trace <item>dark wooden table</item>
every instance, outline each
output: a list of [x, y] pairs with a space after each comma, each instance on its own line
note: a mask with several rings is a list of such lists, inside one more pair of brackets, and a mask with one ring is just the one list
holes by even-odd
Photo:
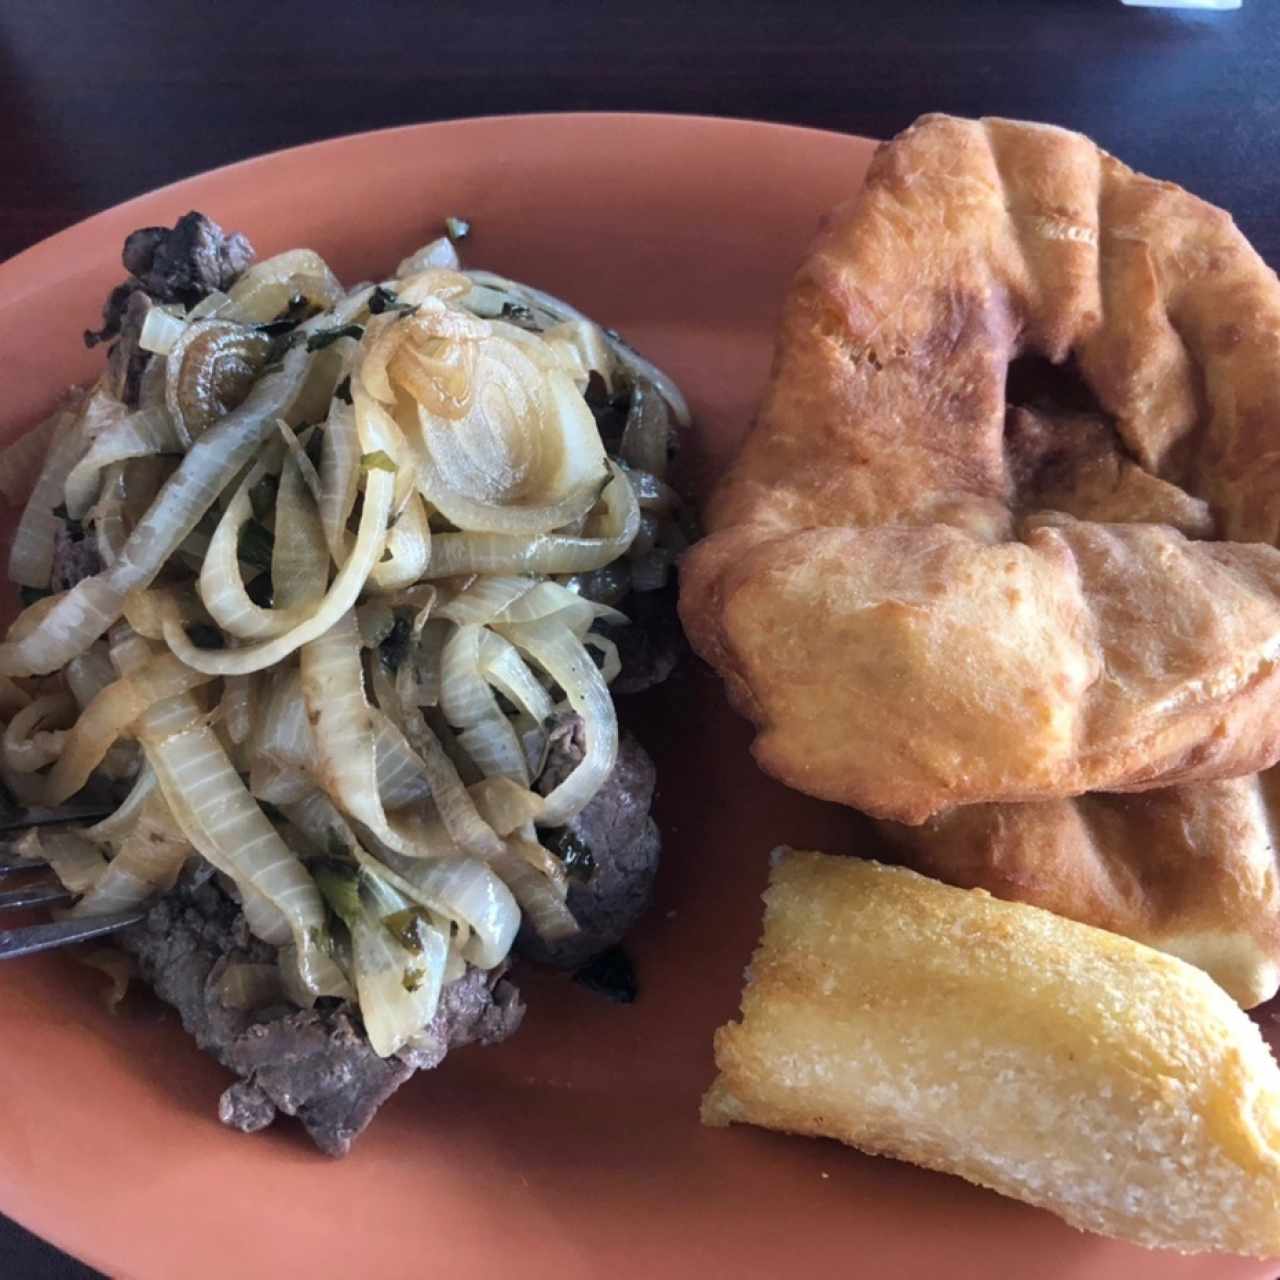
[[[1268, 260], [1280, 264], [1280, 6], [1273, 0], [1244, 0], [1243, 10], [1223, 13], [1125, 8], [1116, 0], [812, 0], [804, 6], [779, 0], [654, 0], [630, 6], [606, 0], [493, 0], [485, 5], [315, 0], [304, 6], [245, 0], [186, 6], [119, 0], [109, 5], [51, 0], [5, 5], [0, 18], [0, 259], [86, 216], [168, 181], [253, 154], [328, 136], [394, 124], [479, 114], [590, 109], [651, 110], [747, 116], [886, 137], [928, 110], [1038, 118], [1081, 129], [1137, 168], [1177, 181], [1228, 208]], [[0, 1218], [0, 1277], [45, 1280], [93, 1275]]]

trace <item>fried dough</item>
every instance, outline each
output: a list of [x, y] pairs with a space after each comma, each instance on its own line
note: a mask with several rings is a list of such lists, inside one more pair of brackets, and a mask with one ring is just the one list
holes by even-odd
[[[1270, 445], [1280, 413], [1280, 285], [1223, 213], [1175, 187], [1136, 175], [1079, 135], [1039, 125], [928, 117], [877, 153], [861, 196], [833, 216], [795, 282], [784, 313], [773, 378], [755, 426], [706, 512], [710, 535], [683, 562], [681, 611], [694, 645], [726, 677], [734, 702], [761, 728], [755, 751], [764, 768], [792, 786], [896, 820], [916, 822], [959, 804], [1058, 797], [1242, 775], [1280, 759], [1280, 553], [1270, 547], [1280, 529], [1280, 451]], [[1165, 525], [1118, 526], [1073, 520], [1069, 501], [1047, 522], [1034, 506], [1053, 497], [1026, 483], [1024, 460], [1006, 439], [1005, 377], [1010, 361], [1026, 353], [1075, 362], [1113, 430], [1120, 497], [1141, 511], [1201, 535], [1211, 527], [1225, 542], [1190, 541]]]
[[1077, 1228], [1183, 1252], [1220, 1250], [1258, 1256], [1280, 1255], [1280, 1072], [1254, 1024], [1203, 972], [1168, 955], [1044, 911], [941, 885], [908, 870], [820, 854], [788, 852], [775, 867], [767, 897], [763, 940], [752, 960], [739, 1023], [721, 1028], [714, 1041], [719, 1075], [702, 1104], [706, 1124], [750, 1123], [796, 1133], [830, 1136], [869, 1152], [906, 1159], [1051, 1210]]
[[881, 824], [898, 857], [917, 870], [963, 888], [980, 887], [1004, 899], [1026, 903], [1136, 939], [1205, 969], [1246, 1009], [1274, 996], [1280, 977], [1277, 942], [1280, 895], [1273, 836], [1280, 795], [1280, 770], [1243, 778], [1162, 789], [1137, 795], [1092, 794], [1072, 801], [978, 805], [956, 809], [921, 826]]
[[730, 653], [731, 685], [748, 691], [750, 715], [763, 727], [752, 749], [763, 768], [791, 786], [883, 818], [916, 823], [951, 805], [1143, 788], [1183, 780], [1229, 777], [1271, 765], [1280, 753], [1280, 553], [1261, 545], [1191, 542], [1167, 526], [1068, 522], [1028, 529], [1024, 541], [981, 542], [953, 526], [807, 529], [744, 549], [721, 576], [720, 626]]

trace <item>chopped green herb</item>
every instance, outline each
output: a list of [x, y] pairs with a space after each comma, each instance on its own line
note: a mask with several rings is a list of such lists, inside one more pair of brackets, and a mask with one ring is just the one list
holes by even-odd
[[225, 648], [225, 639], [219, 629], [208, 624], [196, 622], [187, 624], [185, 630], [188, 637], [195, 646], [201, 649], [212, 650]]
[[286, 318], [269, 322], [255, 326], [256, 331], [270, 338], [276, 338], [288, 333], [297, 327], [299, 320]]
[[637, 987], [634, 969], [627, 952], [621, 946], [614, 946], [598, 954], [575, 972], [574, 977], [575, 981], [615, 1002], [628, 1004], [636, 1001]]
[[316, 313], [316, 309], [302, 295], [295, 295], [286, 307], [271, 321], [255, 326], [256, 330], [271, 338], [277, 338], [289, 333], [307, 318]]
[[360, 466], [362, 473], [367, 473], [372, 470], [378, 470], [395, 474], [397, 470], [396, 462], [383, 450], [375, 450], [361, 456]]
[[24, 608], [29, 607], [38, 601], [53, 594], [51, 589], [26, 586], [20, 586], [19, 595]]
[[329, 862], [312, 865], [312, 874], [326, 902], [340, 918], [349, 923], [359, 918], [362, 913], [359, 894], [359, 876], [353, 868]]
[[410, 907], [384, 917], [382, 923], [401, 946], [414, 954], [420, 954], [423, 949], [424, 943], [422, 931], [425, 924], [420, 908]]
[[596, 868], [594, 857], [588, 844], [566, 827], [553, 832], [544, 833], [544, 842], [547, 848], [561, 860], [569, 877], [582, 883], [590, 882]]
[[457, 216], [450, 216], [445, 218], [444, 224], [447, 236], [452, 241], [456, 242], [465, 239], [471, 232], [471, 222], [465, 218]]
[[500, 318], [506, 320], [523, 327], [536, 329], [538, 327], [536, 318], [532, 310], [524, 304], [509, 302], [505, 302], [502, 307]]
[[372, 314], [381, 314], [387, 311], [397, 311], [405, 315], [412, 315], [420, 309], [420, 304], [402, 303], [394, 293], [380, 285], [374, 289], [369, 301], [369, 309]]
[[416, 967], [406, 969], [403, 974], [402, 982], [406, 991], [413, 994], [420, 988], [425, 977], [425, 970]]
[[392, 674], [396, 673], [408, 652], [412, 631], [408, 618], [397, 616], [390, 631], [379, 646], [379, 657], [385, 668]]
[[358, 340], [363, 337], [364, 327], [355, 323], [332, 329], [318, 331], [308, 336], [305, 349], [310, 353], [324, 349], [343, 338], [353, 338]]
[[237, 555], [239, 559], [256, 568], [270, 570], [274, 545], [274, 535], [262, 524], [255, 519], [247, 522], [240, 531], [237, 549]]
[[353, 403], [353, 399], [351, 391], [351, 378], [348, 374], [338, 385], [335, 389], [334, 393], [334, 397], [349, 405]]

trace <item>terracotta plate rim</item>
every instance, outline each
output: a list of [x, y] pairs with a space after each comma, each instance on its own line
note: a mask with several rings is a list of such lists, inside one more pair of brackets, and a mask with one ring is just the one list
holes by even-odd
[[97, 211], [0, 262], [0, 292], [5, 288], [12, 273], [24, 274], [38, 266], [40, 258], [75, 246], [87, 233], [96, 232], [100, 222], [121, 218], [133, 208], [177, 192], [181, 187], [297, 157], [339, 145], [358, 144], [431, 130], [464, 130], [475, 127], [509, 124], [522, 127], [544, 121], [604, 124], [620, 121], [668, 126], [683, 123], [718, 126], [751, 131], [787, 132], [802, 136], [861, 141], [878, 145], [878, 140], [865, 135], [754, 118], [695, 113], [643, 111], [552, 111], [451, 117], [339, 134], [259, 153], [181, 177]]

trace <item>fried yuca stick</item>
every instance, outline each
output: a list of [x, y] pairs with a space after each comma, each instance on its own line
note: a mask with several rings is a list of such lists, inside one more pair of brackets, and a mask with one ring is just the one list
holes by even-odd
[[741, 1022], [722, 1027], [714, 1039], [719, 1076], [703, 1101], [702, 1120], [711, 1125], [747, 1122], [792, 1132], [831, 1136], [870, 1152], [907, 1159], [1049, 1209], [1080, 1229], [1182, 1251], [1223, 1250], [1259, 1256], [1280, 1255], [1280, 1072], [1256, 1026], [1203, 972], [1169, 955], [1044, 911], [943, 885], [906, 870], [855, 859], [782, 851], [767, 891], [764, 938], [752, 961]]

